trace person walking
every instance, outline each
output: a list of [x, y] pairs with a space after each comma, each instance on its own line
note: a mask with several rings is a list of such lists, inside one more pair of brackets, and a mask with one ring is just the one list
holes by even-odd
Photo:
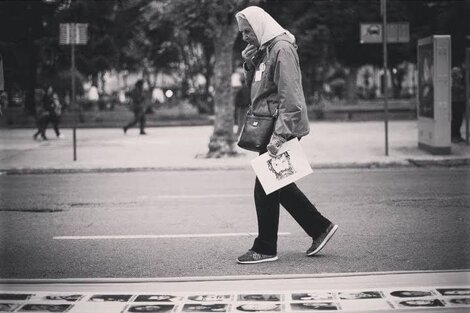
[[138, 123], [140, 123], [140, 135], [146, 135], [145, 129], [145, 125], [146, 119], [145, 121], [146, 107], [146, 99], [144, 91], [143, 86], [144, 81], [141, 79], [136, 82], [134, 87], [130, 94], [131, 102], [131, 106], [134, 114], [134, 118], [125, 126], [123, 128], [124, 134], [126, 134], [128, 129], [132, 127]]
[[39, 135], [41, 136], [42, 140], [48, 140], [45, 133], [47, 126], [49, 115], [49, 110], [47, 109], [45, 100], [46, 96], [46, 92], [41, 88], [39, 88], [34, 91], [35, 116], [37, 130], [33, 137], [34, 140], [37, 140]]
[[455, 66], [457, 67], [452, 68], [452, 82], [451, 93], [452, 97], [451, 104], [451, 139], [452, 143], [460, 143], [465, 141], [461, 135], [461, 128], [465, 111], [465, 104], [466, 100], [465, 91], [465, 86], [464, 71], [461, 67]]
[[57, 138], [61, 139], [65, 137], [60, 133], [59, 125], [62, 112], [62, 106], [60, 102], [58, 94], [54, 90], [53, 86], [51, 85], [47, 88], [44, 100], [45, 108], [49, 111], [48, 117], [46, 120], [45, 129], [47, 129], [48, 124], [50, 121], [52, 125]]
[[[244, 41], [248, 44], [242, 54], [247, 85], [251, 87], [251, 102], [253, 113], [259, 115], [268, 115], [278, 109], [278, 115], [270, 141], [259, 153], [268, 152], [272, 157], [276, 157], [277, 152], [284, 143], [293, 138], [301, 138], [309, 133], [309, 124], [301, 80], [301, 74], [294, 36], [282, 27], [264, 10], [255, 6], [250, 6], [236, 14], [236, 20]], [[312, 239], [312, 243], [306, 252], [307, 256], [314, 256], [321, 250], [337, 230], [338, 226], [322, 215], [293, 182], [267, 196], [258, 178], [256, 178], [254, 191], [254, 195], [258, 225], [258, 235], [253, 244], [252, 248], [236, 259], [239, 264], [252, 264], [277, 260], [277, 246], [280, 203], [289, 212], [296, 221]]]

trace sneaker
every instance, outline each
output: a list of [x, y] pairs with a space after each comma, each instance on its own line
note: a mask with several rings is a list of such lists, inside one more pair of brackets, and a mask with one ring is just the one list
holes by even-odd
[[66, 137], [62, 134], [60, 134], [56, 137], [59, 139], [63, 139]]
[[265, 262], [274, 261], [278, 260], [278, 259], [277, 255], [267, 255], [258, 253], [251, 250], [248, 251], [248, 252], [241, 256], [237, 258], [237, 262], [240, 264], [252, 264]]
[[320, 236], [313, 240], [313, 242], [310, 248], [306, 251], [307, 256], [312, 256], [319, 252], [326, 244], [330, 239], [336, 231], [338, 229], [338, 225], [334, 225], [332, 222], [328, 227]]
[[452, 137], [451, 142], [454, 143], [460, 143], [466, 141], [460, 136], [454, 136], [456, 137]]
[[142, 131], [141, 130], [140, 135], [146, 135], [148, 134], [144, 131]]

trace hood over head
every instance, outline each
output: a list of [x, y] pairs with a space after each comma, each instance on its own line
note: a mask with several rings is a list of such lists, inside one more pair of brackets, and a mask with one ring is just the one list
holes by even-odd
[[261, 47], [262, 46], [274, 38], [282, 34], [287, 34], [290, 40], [295, 44], [295, 38], [290, 32], [285, 29], [265, 11], [261, 8], [256, 6], [250, 6], [236, 14], [237, 21], [241, 18], [247, 20], [256, 35]]

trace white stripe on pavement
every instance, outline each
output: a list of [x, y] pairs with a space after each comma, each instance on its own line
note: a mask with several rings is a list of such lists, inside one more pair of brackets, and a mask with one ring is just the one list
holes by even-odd
[[[92, 236], [56, 236], [52, 239], [59, 240], [98, 240], [121, 239], [162, 239], [185, 238], [190, 238], [213, 237], [225, 237], [248, 236], [257, 236], [257, 233], [217, 233], [213, 234], [180, 234], [158, 235], [114, 235]], [[286, 232], [281, 232], [277, 234], [280, 236], [287, 236], [292, 233]]]
[[245, 193], [247, 194], [217, 194], [197, 195], [163, 195], [151, 197], [149, 198], [164, 199], [197, 199], [202, 198], [200, 199], [213, 198], [233, 198], [248, 197], [252, 197], [253, 195], [249, 193]]

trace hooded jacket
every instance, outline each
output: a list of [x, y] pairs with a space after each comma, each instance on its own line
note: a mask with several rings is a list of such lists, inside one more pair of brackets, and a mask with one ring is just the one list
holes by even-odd
[[269, 14], [259, 7], [251, 6], [236, 14], [237, 19], [242, 18], [246, 19], [251, 26], [260, 44], [260, 48], [253, 58], [254, 68], [244, 65], [246, 82], [250, 89], [252, 111], [256, 115], [274, 115], [277, 109], [278, 115], [275, 123], [274, 134], [288, 140], [295, 137], [301, 137], [309, 134], [309, 125], [305, 100], [303, 90], [299, 60], [295, 38], [292, 34], [280, 26]]
[[250, 88], [250, 92], [252, 109], [255, 115], [274, 115], [277, 109], [278, 115], [275, 123], [274, 134], [288, 140], [295, 137], [303, 137], [309, 133], [309, 125], [305, 100], [302, 85], [301, 74], [298, 55], [296, 49], [295, 43], [288, 34], [281, 34], [270, 41], [259, 50], [253, 59], [255, 66], [253, 70], [247, 71], [244, 65], [247, 84]]

